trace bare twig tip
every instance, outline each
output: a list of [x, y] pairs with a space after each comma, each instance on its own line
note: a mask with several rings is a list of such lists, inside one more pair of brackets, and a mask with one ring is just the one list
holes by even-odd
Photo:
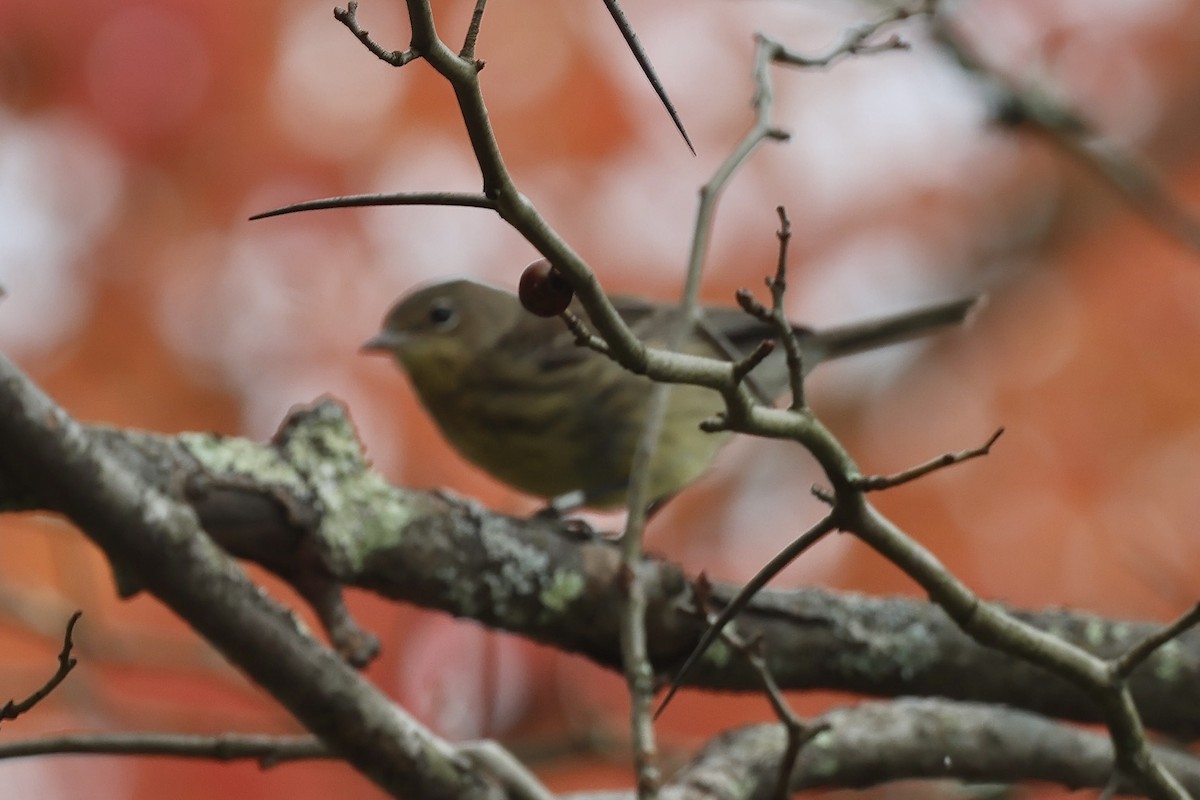
[[861, 491], [876, 491], [895, 487], [915, 480], [936, 471], [973, 459], [988, 455], [992, 447], [1004, 432], [1005, 428], [999, 427], [982, 446], [954, 453], [945, 453], [922, 464], [892, 475], [862, 476], [852, 481], [853, 485]]
[[742, 288], [736, 291], [735, 296], [740, 308], [748, 314], [761, 320], [769, 317], [769, 313], [765, 307], [758, 301], [748, 289]]

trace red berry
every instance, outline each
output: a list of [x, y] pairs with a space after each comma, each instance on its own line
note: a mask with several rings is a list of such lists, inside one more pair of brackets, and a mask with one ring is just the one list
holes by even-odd
[[544, 317], [554, 317], [566, 310], [573, 299], [573, 289], [559, 272], [545, 259], [539, 259], [526, 267], [522, 274], [519, 284], [519, 297], [525, 309], [536, 315]]

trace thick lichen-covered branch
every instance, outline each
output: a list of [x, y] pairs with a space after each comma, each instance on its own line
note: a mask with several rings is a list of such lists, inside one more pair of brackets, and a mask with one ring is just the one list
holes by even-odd
[[[395, 600], [440, 610], [581, 654], [606, 667], [620, 669], [617, 622], [611, 611], [618, 596], [619, 551], [604, 538], [582, 536], [560, 521], [504, 517], [450, 496], [395, 487], [372, 471], [343, 408], [325, 399], [290, 416], [271, 443], [209, 434], [164, 435], [82, 426], [91, 446], [104, 449], [148, 487], [190, 507], [210, 537], [230, 555], [257, 562], [294, 584], [316, 606], [336, 648], [354, 663], [365, 663], [373, 653], [374, 637], [354, 624], [339, 602], [342, 586], [355, 586]], [[935, 695], [1018, 706], [1054, 716], [1094, 722], [1098, 712], [1084, 693], [1043, 670], [975, 644], [940, 610], [924, 601], [810, 591], [763, 591], [736, 620], [740, 631], [763, 639], [771, 670], [783, 689], [828, 688], [880, 695]], [[1165, 644], [1130, 680], [1148, 726], [1187, 740], [1200, 735], [1200, 636], [1189, 634]], [[705, 630], [702, 617], [688, 611], [693, 580], [670, 562], [650, 558], [647, 565], [649, 655], [656, 670], [665, 675], [677, 668]], [[1081, 614], [1057, 611], [1018, 617], [1102, 656], [1119, 655], [1156, 629], [1153, 624], [1113, 622]], [[724, 648], [715, 647], [698, 665], [687, 685], [733, 691], [758, 691], [755, 670]], [[24, 469], [11, 450], [0, 458], [0, 480]], [[712, 603], [727, 604], [737, 588], [718, 584], [711, 588]]]

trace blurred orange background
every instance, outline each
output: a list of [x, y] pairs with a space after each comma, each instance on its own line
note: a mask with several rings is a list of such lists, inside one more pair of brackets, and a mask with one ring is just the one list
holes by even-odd
[[[325, 0], [240, 4], [186, 0], [94, 0], [52, 8], [22, 0], [0, 0], [0, 324], [0, 346], [79, 419], [161, 431], [212, 430], [266, 439], [290, 407], [329, 393], [347, 404], [377, 468], [399, 484], [451, 488], [499, 510], [523, 514], [537, 506], [471, 469], [443, 443], [390, 363], [356, 354], [395, 296], [424, 281], [464, 274], [512, 287], [534, 251], [494, 216], [474, 209], [384, 208], [318, 212], [250, 223], [248, 215], [298, 200], [368, 191], [479, 190], [479, 180], [449, 89], [421, 62], [396, 70], [375, 59], [337, 22]], [[705, 280], [705, 300], [728, 303], [739, 286], [759, 288], [776, 261], [775, 205], [786, 205], [794, 224], [791, 312], [809, 324], [832, 324], [961, 294], [988, 291], [991, 304], [972, 330], [826, 367], [812, 380], [811, 402], [869, 472], [888, 472], [983, 442], [998, 425], [1008, 430], [991, 455], [877, 497], [878, 504], [984, 596], [1031, 607], [1066, 605], [1122, 617], [1168, 619], [1195, 601], [1200, 500], [1200, 257], [1145, 221], [1104, 184], [1033, 135], [989, 128], [987, 98], [914, 25], [901, 30], [914, 49], [849, 60], [827, 71], [776, 70], [776, 122], [793, 133], [790, 143], [765, 145], [736, 177], [721, 205]], [[479, 42], [484, 87], [500, 143], [519, 186], [614, 290], [669, 298], [680, 289], [698, 189], [748, 127], [753, 30], [817, 54], [885, 4], [659, 2], [625, 8], [698, 148], [688, 154], [600, 4], [492, 3]], [[67, 614], [82, 607], [77, 669], [50, 701], [0, 731], [0, 742], [61, 730], [294, 731], [292, 720], [151, 599], [118, 600], [100, 554], [67, 524], [37, 516], [0, 518], [0, 697], [24, 697], [50, 673]], [[385, 643], [370, 678], [433, 729], [452, 739], [491, 736], [506, 740], [558, 790], [628, 785], [621, 680], [585, 663], [475, 626], [354, 594], [351, 608]], [[1200, 215], [1200, 1], [1188, 0], [1095, 3], [982, 0], [956, 4], [964, 31], [991, 62], [1072, 102], [1116, 144], [1143, 151], [1179, 198]], [[650, 548], [719, 579], [743, 580], [815, 517], [813, 463], [793, 445], [749, 440], [734, 442], [708, 477], [654, 520]], [[20, 797], [89, 798], [324, 798], [335, 792], [380, 793], [348, 768], [322, 763], [271, 769], [165, 760], [73, 757], [0, 762], [0, 781]], [[777, 584], [913, 595], [910, 581], [847, 537], [834, 537], [789, 569]], [[682, 758], [708, 732], [770, 714], [761, 698], [686, 696], [663, 722], [668, 751]], [[407, 46], [401, 4], [362, 0], [361, 21], [385, 47]], [[440, 33], [457, 43], [473, 4], [438, 2]], [[795, 702], [808, 713], [849, 698], [804, 693]], [[255, 571], [277, 596], [296, 607], [292, 593]], [[601, 742], [591, 755], [564, 745]]]

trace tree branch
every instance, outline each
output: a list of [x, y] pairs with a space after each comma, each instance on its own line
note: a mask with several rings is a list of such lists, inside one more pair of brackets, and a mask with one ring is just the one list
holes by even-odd
[[293, 615], [260, 591], [201, 528], [194, 510], [147, 482], [127, 460], [135, 454], [117, 449], [123, 440], [110, 438], [107, 446], [39, 391], [7, 358], [0, 356], [0, 468], [7, 478], [17, 472], [39, 487], [47, 509], [64, 514], [105, 551], [111, 561], [183, 618], [340, 755], [383, 788], [395, 794], [416, 792], [425, 797], [493, 797], [486, 783], [443, 742], [430, 735], [336, 655], [301, 628]]
[[[161, 435], [99, 427], [80, 427], [89, 448], [104, 450], [147, 488], [189, 505], [214, 541], [233, 556], [254, 561], [289, 581], [333, 595], [343, 585], [368, 589], [384, 597], [465, 617], [585, 656], [608, 669], [621, 669], [615, 608], [620, 555], [615, 544], [598, 538], [579, 539], [559, 521], [505, 517], [441, 495], [392, 487], [370, 470], [342, 408], [326, 399], [288, 419], [272, 444], [206, 434]], [[929, 695], [1017, 706], [1053, 716], [1094, 723], [1099, 712], [1086, 694], [1045, 670], [974, 643], [940, 610], [926, 602], [810, 590], [758, 592], [735, 622], [745, 638], [761, 638], [770, 669], [784, 690], [823, 688], [880, 695]], [[1186, 741], [1200, 737], [1200, 634], [1191, 632], [1162, 644], [1129, 679], [1148, 726]], [[706, 625], [687, 610], [694, 581], [672, 563], [646, 559], [650, 660], [659, 674], [675, 670], [700, 640]], [[1090, 615], [1059, 610], [1013, 613], [1019, 619], [1107, 659], [1119, 656], [1161, 629], [1157, 624], [1106, 620]], [[746, 662], [729, 658], [719, 643], [696, 667], [685, 685], [727, 691], [758, 691], [761, 678]], [[709, 599], [718, 610], [729, 604], [741, 587], [715, 584]], [[26, 462], [0, 456], [0, 488], [12, 473], [27, 471]], [[21, 507], [52, 509], [47, 503]]]

